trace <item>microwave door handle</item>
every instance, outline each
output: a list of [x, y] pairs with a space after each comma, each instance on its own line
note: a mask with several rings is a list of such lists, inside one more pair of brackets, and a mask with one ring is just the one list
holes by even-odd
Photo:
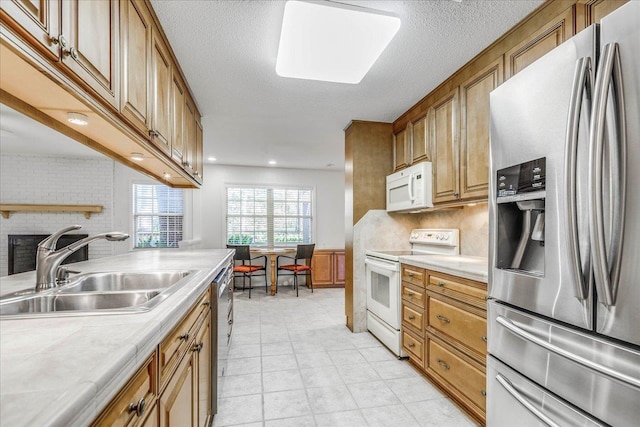
[[515, 388], [511, 382], [505, 377], [501, 374], [497, 374], [495, 378], [502, 387], [517, 401], [526, 409], [533, 415], [546, 425], [550, 427], [561, 427], [553, 421], [533, 404]]
[[[577, 220], [576, 179], [578, 144], [578, 138], [581, 110], [583, 104], [582, 100], [585, 92], [585, 86], [591, 84], [590, 74], [591, 58], [585, 57], [577, 59], [574, 75], [568, 116], [565, 151], [564, 181], [566, 185], [565, 192], [565, 221], [567, 233], [567, 245], [570, 263], [569, 270], [573, 277], [572, 281], [575, 285], [577, 299], [584, 300], [588, 297], [585, 288], [585, 275], [582, 269]], [[586, 102], [587, 115], [590, 116], [589, 103]], [[591, 91], [586, 91], [588, 96]]]
[[[598, 71], [594, 94], [594, 104], [590, 129], [589, 178], [589, 223], [591, 244], [593, 252], [593, 267], [599, 300], [606, 306], [615, 305], [615, 296], [619, 279], [622, 243], [622, 237], [624, 233], [624, 207], [626, 196], [626, 166], [624, 157], [626, 149], [624, 109], [619, 54], [616, 42], [605, 45]], [[614, 99], [617, 117], [619, 143], [615, 141], [608, 144], [611, 156], [617, 163], [616, 167], [610, 169], [609, 182], [613, 189], [614, 180], [618, 187], [611, 192], [611, 218], [610, 231], [611, 239], [609, 251], [612, 260], [607, 258], [603, 205], [603, 165], [606, 110], [611, 79], [614, 83]], [[609, 260], [613, 267], [610, 271]]]
[[414, 173], [410, 173], [409, 178], [408, 190], [409, 194], [409, 198], [412, 203], [415, 199], [415, 197], [413, 193], [413, 183]]

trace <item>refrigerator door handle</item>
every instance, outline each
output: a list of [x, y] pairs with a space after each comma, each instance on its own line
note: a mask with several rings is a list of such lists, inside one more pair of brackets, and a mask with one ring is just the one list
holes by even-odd
[[638, 388], [640, 388], [640, 378], [636, 378], [617, 371], [606, 366], [583, 357], [566, 350], [546, 340], [542, 339], [520, 327], [513, 321], [502, 316], [498, 316], [495, 320], [509, 331], [520, 338], [537, 345], [555, 354], [587, 368], [597, 373], [614, 379]]
[[[590, 196], [588, 202], [591, 246], [593, 253], [593, 269], [600, 302], [607, 306], [614, 305], [621, 267], [622, 237], [624, 233], [624, 215], [626, 195], [626, 129], [620, 58], [617, 43], [609, 43], [604, 48], [596, 80], [590, 134], [589, 175]], [[613, 94], [616, 117], [616, 132], [620, 141], [609, 141], [609, 157], [615, 161], [615, 167], [611, 167], [609, 181], [611, 188], [611, 222], [609, 226], [610, 242], [609, 252], [606, 246], [603, 204], [603, 183], [604, 167], [603, 163], [605, 139], [607, 101], [611, 82], [613, 82]]]
[[[565, 218], [567, 234], [567, 244], [569, 256], [571, 263], [569, 270], [573, 276], [572, 281], [575, 285], [577, 298], [584, 301], [587, 297], [585, 274], [582, 270], [581, 256], [578, 239], [576, 187], [576, 177], [578, 145], [578, 135], [581, 110], [583, 104], [582, 100], [585, 92], [585, 86], [589, 87], [586, 96], [590, 97], [592, 90], [592, 84], [590, 76], [591, 60], [590, 56], [577, 59], [572, 88], [567, 125], [564, 177], [566, 185], [565, 198], [567, 209], [565, 209]], [[589, 102], [586, 102], [587, 117], [591, 114]]]
[[515, 399], [532, 414], [542, 422], [547, 425], [551, 427], [560, 427], [560, 425], [556, 423], [547, 416], [541, 411], [516, 389], [510, 381], [505, 377], [501, 374], [497, 374], [495, 378], [502, 387]]

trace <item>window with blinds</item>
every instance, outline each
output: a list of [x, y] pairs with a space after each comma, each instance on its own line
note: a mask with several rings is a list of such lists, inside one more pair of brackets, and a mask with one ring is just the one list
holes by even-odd
[[309, 188], [231, 186], [230, 186], [226, 189], [226, 231], [228, 244], [262, 246], [282, 246], [295, 245], [301, 243], [312, 243], [313, 239], [312, 223], [313, 219], [313, 190]]
[[150, 247], [159, 248], [163, 247], [178, 248], [178, 242], [182, 240], [183, 218], [183, 190], [170, 188], [164, 185], [138, 184], [133, 184], [133, 209], [134, 231], [134, 248], [141, 248]]

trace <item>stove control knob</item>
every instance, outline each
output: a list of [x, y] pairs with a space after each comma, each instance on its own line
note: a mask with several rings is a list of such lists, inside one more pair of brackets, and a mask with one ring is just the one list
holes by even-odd
[[450, 238], [449, 234], [445, 234], [444, 236], [444, 240], [449, 240], [449, 236]]

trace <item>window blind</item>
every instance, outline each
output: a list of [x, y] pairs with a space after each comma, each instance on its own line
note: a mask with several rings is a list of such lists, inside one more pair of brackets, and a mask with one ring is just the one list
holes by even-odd
[[133, 202], [134, 236], [136, 248], [149, 247], [178, 247], [178, 242], [182, 240], [183, 220], [183, 190], [175, 189], [162, 185], [140, 184], [133, 184]]

